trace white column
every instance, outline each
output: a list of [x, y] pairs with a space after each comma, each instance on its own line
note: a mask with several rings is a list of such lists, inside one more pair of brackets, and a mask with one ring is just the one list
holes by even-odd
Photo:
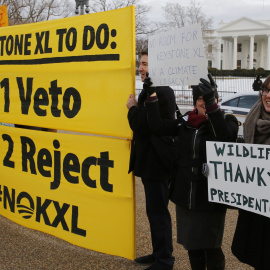
[[226, 69], [232, 69], [231, 63], [232, 61], [231, 62], [232, 56], [232, 46], [231, 41], [227, 41], [227, 45], [226, 60]]
[[260, 62], [259, 67], [264, 67], [262, 68], [266, 69], [266, 62], [264, 60], [265, 55], [264, 52], [266, 51], [265, 44], [265, 43], [262, 39], [261, 41], [261, 45], [259, 49], [257, 46], [257, 51], [259, 50], [261, 52], [260, 57]]
[[223, 40], [223, 50], [222, 57], [223, 65], [223, 69], [226, 69], [226, 49], [227, 51], [226, 46], [226, 40]]
[[230, 41], [227, 40], [226, 43], [226, 50], [225, 57], [226, 57], [225, 61], [226, 65], [226, 69], [231, 69], [230, 62], [230, 58], [232, 55], [230, 49]]
[[[217, 69], [221, 69], [221, 39], [222, 38], [218, 37], [218, 47], [217, 54], [217, 58], [216, 62], [217, 60], [216, 67]], [[224, 47], [223, 50], [224, 52]]]
[[249, 65], [249, 69], [253, 69], [253, 65], [254, 53], [254, 35], [251, 35], [250, 38], [250, 50], [249, 54], [250, 58]]
[[269, 70], [270, 70], [270, 35], [267, 35], [268, 37], [267, 52], [267, 56], [266, 69]]
[[230, 66], [230, 42], [227, 40], [225, 40], [225, 48], [224, 53], [226, 54], [223, 54], [224, 68], [225, 69], [231, 69], [229, 68]]
[[234, 36], [233, 39], [234, 39], [233, 44], [233, 69], [236, 69], [237, 67], [237, 36]]
[[233, 41], [230, 41], [229, 44], [229, 58], [228, 56], [229, 62], [229, 69], [233, 69]]

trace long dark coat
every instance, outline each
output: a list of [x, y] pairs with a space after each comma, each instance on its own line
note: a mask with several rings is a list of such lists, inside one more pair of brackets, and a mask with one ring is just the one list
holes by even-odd
[[232, 245], [232, 253], [242, 262], [248, 264], [252, 266], [257, 270], [270, 270], [270, 218], [253, 213], [243, 210], [239, 210], [239, 214], [235, 233]]
[[[133, 138], [131, 147], [130, 162], [129, 172], [133, 171], [135, 176], [141, 177], [145, 179], [163, 179], [169, 177], [170, 173], [163, 161], [159, 157], [158, 151], [159, 145], [157, 145], [156, 140], [152, 140], [151, 137], [155, 135], [150, 130], [147, 118], [147, 111], [145, 106], [145, 102], [147, 98], [146, 90], [142, 90], [139, 96], [138, 101], [138, 106], [134, 106], [129, 109], [128, 116], [128, 120], [131, 128], [133, 132]], [[156, 90], [157, 95], [160, 101], [160, 111], [162, 119], [175, 119], [175, 96], [173, 91], [170, 87], [164, 86], [166, 87], [157, 87]], [[159, 139], [163, 139], [161, 135]]]
[[187, 121], [187, 115], [175, 120], [161, 120], [159, 112], [159, 99], [158, 102], [147, 102], [149, 122], [151, 128], [156, 134], [164, 135], [164, 134], [173, 136], [178, 135], [179, 153], [179, 159], [177, 167], [177, 172], [180, 178], [179, 181], [174, 181], [172, 184], [172, 191], [170, 199], [176, 204], [190, 209], [203, 210], [214, 210], [222, 206], [219, 204], [208, 202], [208, 184], [207, 179], [202, 173], [202, 169], [203, 163], [206, 163], [206, 141], [214, 141], [235, 142], [237, 137], [238, 127], [238, 121], [234, 116], [230, 115], [224, 117], [224, 115], [220, 109], [208, 114], [208, 119], [198, 128], [190, 127]]
[[[242, 262], [248, 264], [252, 266], [257, 270], [270, 270], [270, 218], [254, 213], [243, 210], [239, 210], [239, 214], [235, 233], [232, 245], [232, 253]], [[261, 112], [263, 109], [259, 100], [252, 108], [247, 116], [244, 128], [244, 137], [246, 143], [257, 143], [256, 135], [256, 125], [257, 121], [261, 116]], [[264, 144], [269, 144], [269, 140], [270, 134], [266, 138]], [[254, 138], [250, 135], [253, 133], [255, 134]]]

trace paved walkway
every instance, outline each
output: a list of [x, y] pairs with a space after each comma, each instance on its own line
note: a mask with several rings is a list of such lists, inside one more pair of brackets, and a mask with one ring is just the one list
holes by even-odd
[[[125, 259], [96, 252], [72, 245], [62, 240], [44, 233], [25, 228], [5, 218], [0, 216], [0, 230], [1, 236], [0, 247], [0, 270], [36, 270], [40, 269], [49, 270], [96, 270], [94, 269], [103, 270], [131, 270], [135, 269], [140, 270], [146, 268], [136, 264], [132, 261]], [[140, 180], [136, 179], [137, 221], [137, 256], [149, 254], [151, 250], [149, 227], [145, 212], [145, 205], [143, 188]], [[249, 270], [254, 269], [239, 262], [231, 253], [230, 248], [237, 217], [237, 210], [229, 210], [227, 215], [225, 232], [223, 244], [223, 248], [226, 258], [226, 269], [233, 270]], [[176, 243], [176, 230], [174, 205], [170, 203], [170, 210], [172, 215], [173, 225], [174, 254], [176, 258], [175, 270], [186, 270], [190, 269], [187, 253], [180, 245]]]

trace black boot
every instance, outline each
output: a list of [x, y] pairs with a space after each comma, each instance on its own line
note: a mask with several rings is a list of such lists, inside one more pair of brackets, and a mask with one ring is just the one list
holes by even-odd
[[224, 260], [219, 262], [211, 261], [207, 260], [207, 270], [224, 270], [225, 268], [225, 258]]
[[221, 248], [220, 246], [220, 248], [208, 249], [206, 249], [206, 254], [207, 270], [224, 270], [225, 268], [225, 257], [223, 252]]
[[188, 252], [191, 268], [193, 270], [206, 270], [206, 264], [205, 255], [205, 251], [202, 249], [198, 249], [200, 250], [188, 250]]

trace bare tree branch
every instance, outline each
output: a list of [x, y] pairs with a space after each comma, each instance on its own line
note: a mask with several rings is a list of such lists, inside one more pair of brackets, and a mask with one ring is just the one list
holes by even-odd
[[178, 28], [190, 25], [196, 23], [201, 23], [202, 27], [202, 30], [211, 30], [213, 22], [213, 18], [207, 18], [205, 14], [202, 12], [202, 8], [199, 2], [196, 2], [196, 0], [191, 0], [190, 5], [188, 6], [183, 6], [177, 3], [167, 3], [163, 8], [165, 17], [167, 21], [166, 23], [161, 26], [164, 28], [170, 29], [178, 27], [176, 28]]
[[29, 23], [49, 20], [55, 18], [61, 18], [70, 16], [74, 10], [74, 5], [70, 5], [72, 0], [67, 0], [63, 1], [59, 0], [0, 0], [0, 5], [6, 4], [8, 9], [9, 25]]
[[213, 49], [216, 50], [217, 48], [217, 42], [212, 38], [214, 30], [212, 30], [213, 20], [212, 18], [207, 18], [205, 14], [202, 12], [202, 8], [199, 2], [196, 2], [196, 0], [191, 0], [189, 6], [183, 6], [177, 3], [167, 3], [163, 8], [165, 17], [168, 22], [160, 24], [160, 31], [169, 30], [169, 29], [178, 28], [190, 25], [197, 23], [200, 23], [202, 28], [202, 32], [205, 48], [205, 52], [207, 56], [209, 53], [207, 49], [208, 42], [212, 43]]
[[153, 32], [155, 28], [151, 26], [148, 22], [147, 17], [150, 7], [146, 5], [142, 4], [142, 0], [91, 0], [90, 3], [90, 12], [96, 13], [97, 12], [107, 11], [109, 10], [123, 8], [131, 5], [135, 5], [136, 10], [135, 14], [136, 32], [136, 36], [148, 34]]

